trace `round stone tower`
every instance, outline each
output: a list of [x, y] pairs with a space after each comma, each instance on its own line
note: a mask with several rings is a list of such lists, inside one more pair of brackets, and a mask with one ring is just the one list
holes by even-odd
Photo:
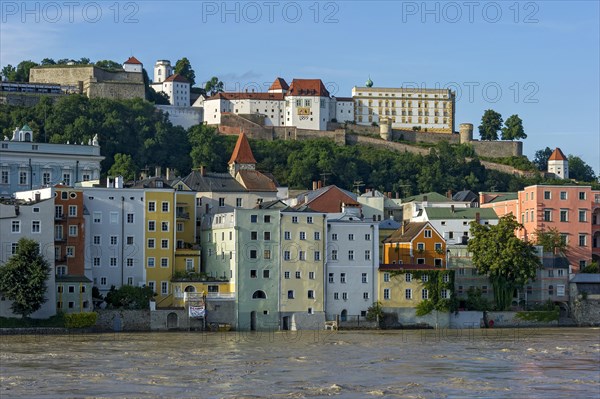
[[469, 123], [463, 123], [459, 125], [460, 144], [461, 143], [467, 143], [471, 141], [473, 141], [473, 124]]
[[380, 124], [379, 122], [380, 130], [380, 136], [383, 140], [390, 141], [392, 137], [392, 120], [388, 118], [380, 118]]

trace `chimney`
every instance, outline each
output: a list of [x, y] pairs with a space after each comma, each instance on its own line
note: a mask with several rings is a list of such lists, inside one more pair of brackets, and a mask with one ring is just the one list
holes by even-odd
[[172, 168], [168, 167], [166, 169], [166, 179], [167, 181], [171, 180], [171, 169]]
[[204, 177], [206, 174], [206, 170], [205, 166], [200, 166], [199, 171], [200, 171], [200, 175]]
[[318, 189], [322, 188], [322, 182], [320, 179], [318, 182], [317, 188], [318, 186]]
[[124, 179], [123, 176], [116, 176], [114, 182], [114, 187], [117, 188], [122, 189], [123, 187], [123, 183]]
[[374, 197], [375, 197], [375, 190], [372, 190], [371, 192], [371, 196]]
[[475, 220], [479, 225], [480, 221], [480, 212], [476, 212], [475, 216]]
[[155, 177], [161, 177], [162, 175], [162, 171], [160, 166], [156, 166], [155, 169]]
[[41, 194], [38, 192], [36, 192], [35, 195], [35, 200], [36, 204], [38, 202], [40, 202], [41, 198]]
[[453, 205], [451, 205], [451, 213], [454, 213], [455, 211], [455, 206]]
[[447, 192], [447, 198], [452, 199], [452, 191], [450, 188]]
[[312, 190], [315, 191], [317, 189], [318, 185], [317, 181], [313, 181], [312, 184]]

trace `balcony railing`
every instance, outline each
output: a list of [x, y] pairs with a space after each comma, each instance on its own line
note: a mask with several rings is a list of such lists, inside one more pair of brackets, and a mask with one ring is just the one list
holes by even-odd
[[234, 300], [235, 298], [235, 293], [212, 293], [208, 292], [206, 296], [207, 299], [219, 299]]
[[187, 212], [176, 212], [176, 218], [179, 219], [184, 219], [189, 220], [189, 213]]

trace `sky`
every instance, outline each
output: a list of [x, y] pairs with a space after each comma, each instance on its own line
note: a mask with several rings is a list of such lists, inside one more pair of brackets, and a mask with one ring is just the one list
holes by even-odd
[[290, 82], [294, 78], [321, 78], [332, 95], [349, 98], [353, 86], [363, 86], [369, 76], [376, 87], [405, 87], [450, 88], [456, 92], [456, 130], [459, 123], [474, 123], [476, 137], [484, 110], [492, 109], [502, 114], [504, 120], [516, 113], [522, 119], [527, 137], [524, 141], [524, 154], [532, 159], [537, 149], [560, 147], [564, 153], [579, 156], [600, 175], [600, 1], [313, 1], [82, 1], [26, 2], [1, 0], [0, 5], [0, 66], [15, 65], [24, 60], [40, 61], [44, 58], [89, 58], [93, 61], [108, 59], [122, 62], [132, 55], [141, 60], [151, 77], [155, 60], [167, 59], [174, 63], [185, 56], [189, 59], [200, 84], [215, 75], [224, 81], [226, 92], [255, 88], [265, 90], [277, 76]]

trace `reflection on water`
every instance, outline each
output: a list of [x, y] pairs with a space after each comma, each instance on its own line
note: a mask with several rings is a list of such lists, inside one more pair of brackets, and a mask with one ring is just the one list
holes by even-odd
[[353, 332], [314, 331], [255, 333], [134, 333], [56, 336], [0, 336], [0, 398], [114, 397], [241, 398], [263, 397], [278, 398], [314, 398], [336, 396], [343, 398], [517, 398], [600, 398], [600, 329], [499, 329], [495, 330], [448, 330]]

